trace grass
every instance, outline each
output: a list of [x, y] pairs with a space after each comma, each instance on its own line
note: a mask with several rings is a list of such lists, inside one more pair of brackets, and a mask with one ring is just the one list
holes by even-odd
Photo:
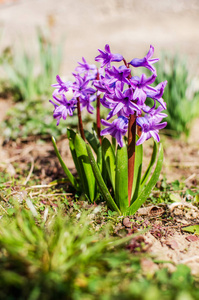
[[46, 96], [50, 97], [51, 93], [50, 86], [55, 80], [55, 74], [58, 74], [60, 68], [62, 57], [62, 44], [55, 46], [49, 37], [43, 33], [39, 28], [37, 31], [37, 42], [39, 50], [37, 55], [33, 55], [28, 54], [26, 50], [19, 51], [13, 54], [12, 49], [3, 52], [1, 62], [5, 72], [6, 76], [4, 83], [7, 89], [11, 91], [14, 97], [14, 100], [19, 101], [33, 102]]
[[157, 188], [156, 186], [153, 192], [148, 199], [146, 203], [148, 204], [152, 204], [156, 205], [161, 203], [170, 204], [175, 202], [179, 202], [183, 199], [186, 201], [198, 206], [198, 199], [199, 189], [198, 187], [193, 185], [190, 189], [186, 187], [184, 182], [180, 182], [176, 180], [170, 183], [167, 183], [167, 181], [166, 177], [162, 177], [164, 178], [159, 182], [159, 184]]
[[53, 112], [53, 107], [48, 101], [52, 96], [53, 87], [52, 89], [50, 85], [56, 81], [55, 75], [59, 73], [62, 56], [62, 45], [60, 44], [56, 47], [48, 36], [43, 34], [41, 30], [37, 29], [37, 41], [34, 42], [38, 44], [39, 50], [37, 54], [31, 56], [24, 50], [18, 53], [13, 53], [13, 48], [6, 48], [2, 53], [0, 59], [0, 63], [4, 69], [6, 76], [1, 81], [1, 91], [2, 95], [12, 96], [12, 97], [16, 103], [8, 112], [4, 122], [2, 122], [1, 127], [5, 139], [9, 139], [26, 138], [31, 135], [40, 135], [50, 137], [51, 135], [58, 136], [66, 134], [66, 127], [69, 122], [71, 127], [72, 126], [77, 124], [77, 118], [75, 117], [65, 124], [61, 123], [59, 127], [56, 126], [56, 122], [54, 121], [52, 116]]
[[[157, 262], [146, 253], [142, 252], [141, 248], [132, 253], [127, 247], [129, 242], [133, 237], [123, 233], [123, 238], [117, 236], [115, 229], [122, 220], [114, 213], [108, 212], [104, 206], [90, 206], [87, 202], [77, 201], [61, 187], [39, 187], [39, 182], [36, 178], [27, 185], [23, 186], [24, 179], [21, 175], [15, 179], [9, 178], [1, 173], [0, 198], [0, 299], [45, 299], [92, 299], [123, 299], [164, 300], [199, 299], [199, 282], [192, 276], [188, 267], [184, 265], [178, 265], [175, 271], [171, 273], [168, 269], [160, 267], [162, 262]], [[157, 268], [143, 271], [142, 264], [144, 260], [153, 261]], [[174, 181], [172, 188], [177, 189], [178, 183]], [[164, 189], [169, 189], [165, 181], [162, 185]]]
[[47, 299], [141, 299], [146, 300], [155, 299], [180, 299], [184, 293], [189, 295], [190, 299], [197, 299], [199, 292], [197, 284], [191, 275], [188, 267], [180, 265], [172, 275], [167, 269], [158, 270], [154, 273], [143, 274], [140, 263], [144, 255], [133, 255], [125, 249], [126, 238], [122, 239], [114, 238], [109, 235], [107, 225], [96, 231], [95, 219], [100, 210], [94, 209], [86, 213], [80, 210], [76, 215], [66, 214], [64, 210], [54, 213], [50, 212], [34, 218], [32, 212], [16, 206], [13, 217], [4, 215], [0, 222], [0, 293], [1, 299]]
[[46, 103], [41, 101], [27, 102], [20, 102], [18, 103], [8, 111], [7, 115], [4, 121], [1, 125], [1, 128], [5, 139], [9, 140], [10, 139], [15, 140], [18, 138], [26, 138], [31, 135], [38, 136], [46, 137], [50, 138], [51, 135], [56, 136], [60, 136], [66, 134], [66, 129], [69, 124], [72, 127], [76, 126], [77, 118], [75, 117], [72, 119], [66, 121], [66, 125], [62, 122], [59, 126], [56, 126], [56, 122], [53, 119], [52, 113], [53, 111], [52, 105], [48, 101], [46, 98]]

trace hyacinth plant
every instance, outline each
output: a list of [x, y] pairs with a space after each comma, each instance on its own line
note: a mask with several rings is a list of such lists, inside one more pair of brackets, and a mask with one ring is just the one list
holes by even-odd
[[[79, 123], [79, 133], [68, 128], [67, 133], [69, 145], [78, 175], [76, 179], [71, 173], [64, 163], [57, 148], [55, 139], [52, 138], [55, 151], [68, 179], [77, 191], [81, 192], [92, 202], [98, 199], [100, 194], [111, 209], [123, 215], [134, 214], [146, 200], [158, 180], [162, 166], [163, 158], [162, 145], [157, 143], [160, 141], [159, 130], [165, 127], [167, 123], [161, 120], [168, 115], [163, 112], [167, 107], [162, 97], [167, 81], [162, 82], [155, 86], [153, 84], [157, 76], [154, 64], [160, 59], [152, 58], [155, 49], [150, 45], [150, 50], [145, 57], [141, 59], [135, 58], [128, 63], [122, 55], [111, 53], [110, 48], [107, 44], [104, 51], [99, 50], [99, 55], [94, 59], [100, 64], [99, 68], [86, 62], [85, 57], [79, 62], [74, 74], [74, 82], [65, 82], [57, 75], [57, 83], [52, 85], [55, 89], [53, 93], [53, 100], [49, 100], [54, 106], [54, 116], [58, 126], [61, 119], [65, 119], [77, 112]], [[150, 162], [144, 174], [142, 174], [143, 142], [154, 137], [154, 146]], [[82, 114], [83, 108], [92, 115], [96, 109], [96, 122], [92, 132], [83, 129]], [[138, 67], [146, 68], [151, 71], [151, 76], [147, 78], [145, 74], [137, 77], [134, 73]], [[100, 109], [101, 104], [108, 109], [106, 121], [100, 117]], [[147, 106], [145, 102], [148, 97], [154, 101], [152, 107]], [[112, 140], [104, 137], [106, 135], [112, 136]]]

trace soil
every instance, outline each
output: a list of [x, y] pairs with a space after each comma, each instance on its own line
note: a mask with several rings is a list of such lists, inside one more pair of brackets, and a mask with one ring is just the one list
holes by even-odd
[[[24, 43], [31, 46], [31, 38], [34, 42], [35, 26], [44, 27], [48, 24], [56, 42], [64, 33], [66, 37], [64, 44], [65, 53], [62, 69], [63, 73], [67, 78], [83, 55], [89, 58], [91, 63], [96, 55], [96, 48], [102, 48], [108, 41], [114, 52], [122, 53], [127, 56], [142, 57], [148, 50], [150, 44], [154, 44], [157, 56], [163, 48], [168, 51], [180, 50], [179, 52], [187, 55], [196, 73], [198, 66], [199, 40], [199, 1], [189, 0], [162, 1], [130, 0], [93, 1], [89, 0], [85, 1], [60, 0], [58, 6], [55, 0], [30, 1], [14, 0], [0, 0], [0, 20], [3, 30], [1, 48], [10, 45], [18, 46], [19, 35], [24, 39]], [[131, 234], [133, 226], [135, 231], [139, 229], [134, 221], [137, 219], [141, 224], [146, 223], [152, 227], [140, 240], [132, 240], [130, 251], [134, 251], [137, 245], [144, 241], [145, 251], [151, 254], [159, 261], [171, 261], [166, 264], [171, 269], [179, 263], [186, 263], [191, 269], [193, 274], [199, 276], [199, 236], [182, 231], [183, 226], [199, 224], [199, 212], [197, 207], [182, 200], [170, 205], [153, 206], [140, 209], [134, 218], [127, 218], [120, 224], [120, 228], [125, 227]], [[26, 140], [11, 141], [5, 144], [3, 139], [0, 135], [0, 170], [9, 173], [14, 177], [17, 173], [14, 163], [17, 162], [22, 174], [29, 171], [28, 162], [33, 168], [32, 173], [40, 179], [41, 184], [47, 184], [52, 180], [64, 177], [50, 141], [43, 143], [36, 137], [31, 137]], [[199, 189], [199, 136], [198, 132], [199, 118], [193, 125], [191, 135], [188, 140], [174, 140], [163, 137], [165, 159], [162, 174], [166, 175], [168, 183], [177, 180], [185, 183], [185, 189], [194, 187]], [[63, 139], [57, 143], [67, 165], [74, 173], [74, 166], [70, 156], [67, 140]], [[7, 109], [13, 104], [7, 99], [0, 99], [0, 122], [4, 119]], [[143, 259], [143, 270], [153, 272], [158, 266], [148, 259]], [[150, 145], [144, 150], [147, 156]]]

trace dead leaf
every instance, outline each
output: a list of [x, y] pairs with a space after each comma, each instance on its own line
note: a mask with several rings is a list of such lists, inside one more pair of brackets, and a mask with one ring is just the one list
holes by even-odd
[[195, 235], [190, 235], [185, 238], [190, 242], [198, 241], [199, 239], [199, 237]]
[[160, 216], [164, 213], [164, 209], [161, 207], [157, 206], [154, 206], [150, 209], [149, 213], [153, 216]]
[[138, 215], [146, 215], [157, 216], [161, 216], [164, 212], [165, 211], [163, 207], [159, 206], [147, 206], [149, 207], [144, 207], [139, 209], [138, 211]]

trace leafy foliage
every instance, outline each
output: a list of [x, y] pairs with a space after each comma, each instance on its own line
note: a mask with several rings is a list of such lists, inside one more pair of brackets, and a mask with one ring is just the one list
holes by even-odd
[[41, 30], [38, 29], [38, 43], [39, 53], [38, 57], [29, 54], [24, 50], [20, 53], [15, 53], [13, 56], [12, 52], [8, 55], [7, 59], [4, 59], [3, 64], [7, 77], [9, 84], [8, 88], [11, 90], [14, 95], [14, 99], [19, 100], [24, 100], [30, 102], [36, 99], [40, 99], [45, 95], [50, 96], [51, 92], [49, 89], [50, 86], [54, 80], [54, 76], [58, 73], [61, 63], [62, 53], [62, 45], [54, 46], [50, 38], [44, 35]]
[[156, 83], [159, 83], [164, 80], [167, 80], [168, 82], [164, 92], [164, 99], [166, 103], [167, 107], [166, 113], [168, 114], [167, 121], [167, 127], [165, 132], [167, 132], [175, 137], [179, 137], [183, 132], [187, 136], [189, 135], [193, 119], [197, 116], [199, 116], [199, 88], [194, 85], [196, 78], [191, 77], [185, 58], [180, 58], [177, 54], [173, 57], [167, 54], [163, 54], [161, 60], [161, 64], [157, 64], [157, 71], [158, 75], [156, 79]]
[[199, 293], [197, 282], [193, 279], [187, 266], [181, 265], [171, 275], [166, 268], [157, 271], [153, 274], [149, 272], [144, 275], [140, 266], [140, 255], [136, 256], [124, 249], [124, 245], [131, 237], [124, 238], [119, 240], [108, 235], [107, 227], [97, 232], [93, 227], [96, 213], [95, 209], [86, 214], [81, 212], [74, 217], [69, 214], [65, 217], [62, 212], [55, 215], [49, 214], [45, 220], [40, 218], [34, 219], [31, 213], [24, 209], [18, 208], [12, 218], [3, 216], [0, 223], [0, 299], [43, 299], [47, 300], [56, 299], [87, 299], [91, 300], [98, 299], [130, 299], [153, 300], [181, 299], [185, 294], [190, 299], [198, 299]]
[[28, 102], [24, 102], [20, 102], [18, 103], [8, 111], [6, 118], [0, 126], [4, 137], [7, 139], [27, 138], [29, 136], [34, 135], [47, 136], [50, 138], [51, 134], [58, 136], [66, 134], [66, 125], [67, 124], [70, 125], [71, 127], [76, 126], [77, 119], [74, 115], [73, 119], [66, 120], [65, 124], [60, 124], [59, 128], [49, 115], [52, 113], [52, 108], [49, 102], [45, 103], [41, 101]]
[[[137, 161], [135, 165], [134, 174], [134, 180], [136, 180], [136, 188], [133, 189], [133, 193], [130, 200], [130, 204], [128, 201], [128, 193], [127, 189], [128, 185], [128, 177], [127, 158], [125, 160], [125, 155], [127, 156], [127, 151], [126, 146], [122, 148], [118, 145], [116, 157], [112, 150], [110, 151], [112, 147], [111, 143], [108, 140], [103, 143], [102, 141], [102, 153], [105, 153], [103, 158], [107, 167], [107, 172], [110, 176], [109, 180], [113, 183], [115, 178], [115, 183], [112, 187], [114, 192], [114, 198], [112, 198], [108, 190], [104, 181], [103, 174], [101, 174], [91, 150], [87, 144], [87, 149], [89, 158], [96, 181], [98, 185], [99, 189], [107, 203], [109, 207], [120, 213], [124, 215], [131, 215], [136, 213], [136, 212], [147, 199], [150, 195], [151, 191], [157, 182], [161, 171], [163, 160], [163, 153], [162, 146], [160, 143], [159, 152], [158, 154], [157, 150], [157, 146], [154, 142], [154, 148], [151, 160], [147, 169], [145, 173], [141, 179], [142, 153], [142, 145], [136, 147], [136, 152], [137, 156], [136, 157]], [[156, 166], [153, 173], [149, 172], [152, 168], [156, 160], [157, 160]], [[110, 156], [105, 152], [109, 151], [114, 158], [110, 159]], [[149, 174], [151, 176], [149, 179]]]

